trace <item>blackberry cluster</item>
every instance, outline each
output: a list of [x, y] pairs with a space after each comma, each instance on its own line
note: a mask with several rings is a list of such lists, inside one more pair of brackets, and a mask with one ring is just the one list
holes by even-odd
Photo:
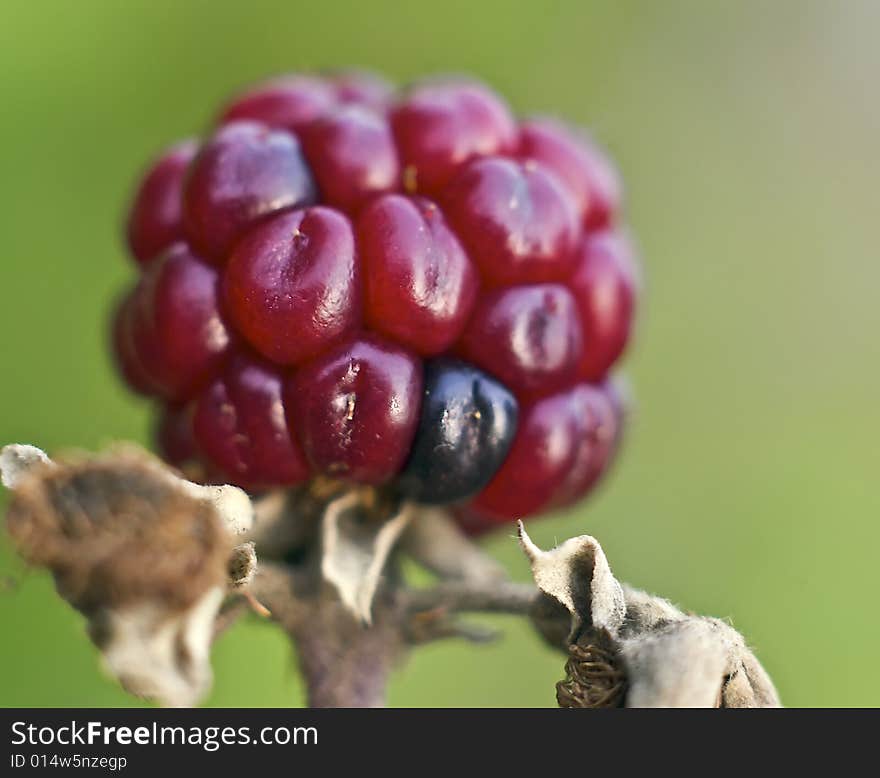
[[318, 475], [392, 488], [422, 503], [455, 505], [473, 530], [568, 504], [587, 493], [610, 464], [620, 433], [623, 408], [607, 374], [626, 346], [632, 321], [637, 275], [630, 245], [616, 223], [621, 199], [617, 172], [591, 141], [548, 119], [516, 121], [501, 98], [479, 83], [456, 81], [423, 82], [399, 94], [374, 75], [350, 73], [326, 77], [290, 76], [257, 86], [225, 106], [209, 138], [176, 144], [153, 163], [138, 187], [128, 219], [128, 243], [142, 274], [116, 310], [114, 324], [116, 361], [128, 385], [159, 404], [158, 444], [172, 464], [200, 463], [206, 479], [235, 483], [251, 490], [301, 484]]

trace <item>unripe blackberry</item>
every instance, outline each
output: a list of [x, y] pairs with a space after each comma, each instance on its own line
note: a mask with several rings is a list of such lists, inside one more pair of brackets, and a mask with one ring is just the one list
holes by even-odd
[[531, 284], [487, 291], [481, 298], [461, 339], [459, 353], [466, 359], [485, 368], [523, 399], [542, 396], [571, 383], [583, 354], [582, 336], [575, 299], [567, 287], [561, 284]]
[[475, 160], [463, 168], [443, 194], [443, 203], [450, 220], [480, 271], [486, 285], [493, 286], [550, 281], [565, 281], [574, 270], [574, 249], [578, 235], [577, 213], [569, 193], [557, 177], [534, 161], [518, 162], [498, 155]]
[[400, 185], [400, 165], [389, 122], [383, 114], [366, 107], [354, 104], [341, 106], [318, 118], [302, 131], [305, 153], [324, 203], [353, 213], [376, 195], [397, 190]]
[[253, 488], [278, 485], [295, 485], [307, 479], [309, 472], [304, 456], [283, 411], [282, 398], [284, 376], [281, 371], [271, 364], [240, 354], [231, 358], [223, 370], [195, 399], [192, 421], [195, 445], [208, 460], [211, 469], [217, 469], [240, 486]]
[[174, 401], [183, 401], [222, 365], [231, 339], [219, 311], [219, 276], [216, 269], [196, 258], [185, 243], [177, 242], [152, 261], [142, 277], [131, 301], [129, 332], [140, 366], [144, 370], [157, 394]]
[[497, 95], [478, 83], [437, 81], [415, 86], [403, 95], [391, 113], [395, 136], [404, 168], [404, 184], [408, 190], [437, 196], [468, 160], [512, 151], [516, 143], [516, 126], [507, 106]]
[[615, 169], [590, 140], [551, 120], [516, 121], [504, 101], [480, 83], [431, 81], [396, 94], [384, 80], [366, 73], [286, 76], [241, 93], [220, 111], [217, 126], [200, 144], [189, 140], [160, 155], [136, 191], [128, 222], [128, 242], [142, 275], [114, 313], [113, 340], [119, 370], [132, 389], [155, 398], [161, 410], [156, 439], [166, 459], [179, 466], [200, 463], [207, 478], [229, 481], [251, 489], [302, 484], [317, 476], [384, 487], [416, 502], [453, 505], [473, 530], [569, 504], [589, 492], [607, 468], [619, 441], [623, 408], [607, 378], [629, 339], [637, 292], [637, 273], [630, 244], [619, 228], [620, 186]]
[[477, 297], [478, 289], [477, 272], [438, 206], [425, 198], [390, 195], [374, 199], [358, 219], [358, 244], [365, 287], [365, 319], [368, 327], [402, 343], [427, 357], [447, 351], [462, 334]]
[[299, 139], [291, 133], [249, 121], [232, 122], [219, 130], [204, 145], [188, 171], [184, 187], [183, 216], [185, 233], [194, 250], [208, 260], [223, 266], [236, 240], [266, 216], [291, 208], [311, 204], [316, 198], [313, 177], [303, 158]]
[[548, 119], [532, 119], [523, 123], [520, 129], [518, 153], [522, 158], [535, 160], [554, 172], [567, 187], [575, 203], [579, 215], [587, 229], [591, 230], [609, 226], [614, 223], [622, 201], [620, 179], [614, 166], [585, 134], [577, 135], [559, 122]]
[[224, 275], [223, 292], [229, 318], [251, 346], [268, 359], [283, 365], [303, 363], [356, 329], [361, 319], [360, 269], [350, 220], [340, 212], [320, 206], [284, 212], [260, 224], [243, 237], [229, 256]]
[[422, 369], [417, 357], [407, 350], [374, 335], [343, 343], [312, 360], [289, 377], [285, 399], [288, 415], [296, 427], [310, 463], [316, 472], [358, 483], [381, 484], [391, 481], [400, 470], [410, 448], [419, 418], [422, 390]]
[[127, 224], [128, 245], [135, 259], [142, 264], [148, 263], [174, 242], [183, 239], [182, 214], [182, 193], [184, 176], [198, 148], [198, 144], [191, 140], [181, 142], [168, 150], [157, 160], [142, 180], [131, 207]]

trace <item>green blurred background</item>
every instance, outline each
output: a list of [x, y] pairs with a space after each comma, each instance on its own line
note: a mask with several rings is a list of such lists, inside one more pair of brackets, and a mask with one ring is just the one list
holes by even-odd
[[[118, 239], [122, 210], [136, 172], [157, 148], [203, 127], [223, 96], [251, 81], [280, 71], [346, 65], [370, 66], [401, 82], [436, 71], [472, 72], [504, 92], [518, 112], [552, 112], [591, 127], [617, 158], [628, 186], [629, 216], [646, 258], [647, 296], [628, 367], [639, 405], [620, 464], [600, 494], [576, 510], [529, 525], [539, 544], [587, 532], [600, 538], [619, 577], [672, 598], [688, 609], [730, 618], [755, 648], [790, 705], [880, 705], [880, 628], [878, 622], [880, 322], [878, 242], [880, 2], [505, 2], [445, 0], [441, 3], [224, 1], [4, 0], [0, 12], [0, 442], [32, 442], [45, 448], [98, 447], [114, 439], [147, 440], [147, 411], [116, 382], [104, 349], [104, 317], [110, 300], [132, 274]], [[126, 705], [132, 702], [102, 674], [79, 617], [57, 599], [45, 574], [25, 573], [4, 542], [0, 554], [0, 705]], [[551, 706], [563, 662], [525, 628], [501, 618], [507, 639], [488, 648], [443, 644], [419, 650], [395, 678], [389, 700], [395, 706]], [[215, 650], [216, 683], [208, 704], [224, 706], [301, 705], [301, 690], [285, 639], [271, 627], [252, 621], [226, 635]], [[518, 580], [528, 574], [510, 533], [502, 532], [487, 545]]]

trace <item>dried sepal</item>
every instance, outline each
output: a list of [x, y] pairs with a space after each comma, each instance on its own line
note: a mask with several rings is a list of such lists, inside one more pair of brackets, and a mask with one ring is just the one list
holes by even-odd
[[209, 589], [186, 610], [171, 611], [161, 602], [149, 599], [133, 602], [117, 608], [101, 608], [90, 614], [89, 635], [102, 654], [103, 663], [108, 672], [116, 678], [128, 693], [172, 707], [189, 707], [198, 703], [210, 689], [213, 678], [209, 657], [209, 653], [215, 630], [215, 620], [224, 595], [224, 587], [216, 586]]
[[358, 619], [367, 625], [371, 623], [372, 604], [389, 556], [413, 514], [412, 507], [406, 504], [388, 513], [373, 490], [351, 490], [329, 501], [323, 516], [322, 528], [321, 571], [325, 580], [334, 586], [343, 605]]
[[95, 457], [66, 464], [37, 466], [18, 482], [6, 515], [9, 534], [26, 561], [52, 570], [61, 595], [82, 611], [154, 597], [176, 608], [188, 608], [208, 589], [225, 581], [226, 565], [233, 544], [214, 507], [180, 490], [167, 480], [156, 476], [154, 469], [132, 459]]
[[623, 643], [619, 648], [629, 678], [628, 707], [717, 707], [731, 649], [724, 636], [717, 634], [709, 620], [689, 618], [666, 625], [658, 630], [644, 633]]
[[16, 479], [6, 518], [9, 534], [21, 556], [31, 564], [47, 568], [53, 575], [59, 594], [89, 619], [89, 634], [102, 652], [105, 664], [130, 692], [170, 705], [190, 705], [200, 699], [210, 685], [211, 672], [208, 660], [213, 624], [230, 576], [230, 558], [237, 541], [215, 498], [185, 485], [147, 453], [128, 447], [108, 454], [57, 462], [37, 461]]
[[0, 449], [0, 483], [8, 489], [14, 489], [25, 475], [33, 468], [42, 465], [51, 465], [51, 460], [42, 450], [34, 446], [25, 444], [9, 444]]
[[261, 558], [279, 560], [285, 559], [292, 553], [305, 550], [317, 542], [320, 532], [321, 518], [329, 497], [314, 493], [314, 488], [324, 486], [316, 479], [307, 486], [287, 490], [281, 489], [268, 492], [253, 501], [254, 515], [253, 525], [246, 535], [247, 539], [254, 542], [259, 549]]
[[179, 478], [181, 486], [191, 494], [197, 500], [211, 504], [230, 533], [236, 535], [246, 534], [252, 528], [254, 512], [252, 503], [247, 493], [238, 487], [230, 485], [201, 485]]
[[622, 586], [626, 609], [626, 618], [620, 629], [620, 637], [625, 638], [659, 628], [669, 623], [679, 621], [687, 618], [686, 614], [668, 600], [659, 596], [648, 593], [623, 583]]
[[778, 707], [780, 702], [772, 682], [738, 632], [725, 622], [714, 618], [689, 616], [665, 624], [659, 628], [622, 642], [620, 652], [632, 678], [628, 699], [629, 707]]
[[574, 638], [583, 628], [602, 628], [614, 636], [624, 621], [625, 606], [622, 588], [614, 577], [600, 544], [590, 536], [571, 538], [550, 551], [544, 551], [534, 545], [520, 520], [518, 527], [520, 543], [530, 562], [535, 583], [543, 593], [561, 603], [571, 615], [570, 639]]
[[727, 708], [777, 707], [781, 705], [778, 693], [772, 680], [751, 650], [744, 646], [738, 653], [739, 663], [733, 662], [722, 689], [721, 706]]
[[196, 500], [212, 505], [230, 533], [234, 535], [244, 535], [252, 529], [254, 521], [254, 506], [248, 494], [240, 488], [233, 485], [198, 484], [182, 477], [165, 463], [141, 448], [128, 443], [114, 445], [104, 457], [119, 462], [134, 462], [153, 469], [157, 476], [167, 480], [176, 488], [185, 492]]
[[506, 580], [506, 573], [498, 563], [486, 554], [465, 535], [448, 512], [440, 508], [419, 506], [413, 519], [406, 528], [400, 542], [401, 549], [420, 564], [443, 579], [490, 583]]
[[246, 588], [253, 582], [257, 569], [258, 560], [254, 543], [249, 541], [236, 546], [231, 552], [228, 564], [229, 583], [232, 589], [240, 590]]
[[668, 601], [616, 582], [599, 543], [591, 536], [574, 537], [548, 552], [537, 548], [520, 525], [520, 542], [530, 561], [536, 583], [543, 596], [534, 602], [530, 616], [542, 635], [554, 646], [564, 645], [568, 655], [565, 679], [557, 685], [557, 700], [562, 707], [774, 707], [781, 705], [771, 680], [738, 632], [719, 619], [687, 615]]

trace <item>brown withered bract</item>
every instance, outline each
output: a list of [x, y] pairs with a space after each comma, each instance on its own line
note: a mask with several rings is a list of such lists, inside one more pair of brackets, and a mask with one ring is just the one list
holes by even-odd
[[566, 678], [557, 684], [557, 701], [562, 708], [618, 707], [777, 707], [781, 704], [773, 683], [740, 634], [722, 620], [685, 613], [667, 600], [618, 582], [599, 543], [588, 535], [571, 538], [549, 551], [540, 550], [531, 540], [520, 521], [519, 536], [540, 593], [530, 611], [533, 622], [546, 641], [567, 653]]
[[35, 465], [20, 481], [12, 494], [7, 517], [8, 531], [22, 556], [31, 564], [47, 567], [53, 574], [60, 594], [79, 610], [88, 613], [99, 608], [117, 607], [148, 599], [160, 601], [172, 611], [190, 608], [209, 588], [224, 584], [233, 543], [214, 506], [181, 490], [147, 454], [130, 450], [102, 456]]

